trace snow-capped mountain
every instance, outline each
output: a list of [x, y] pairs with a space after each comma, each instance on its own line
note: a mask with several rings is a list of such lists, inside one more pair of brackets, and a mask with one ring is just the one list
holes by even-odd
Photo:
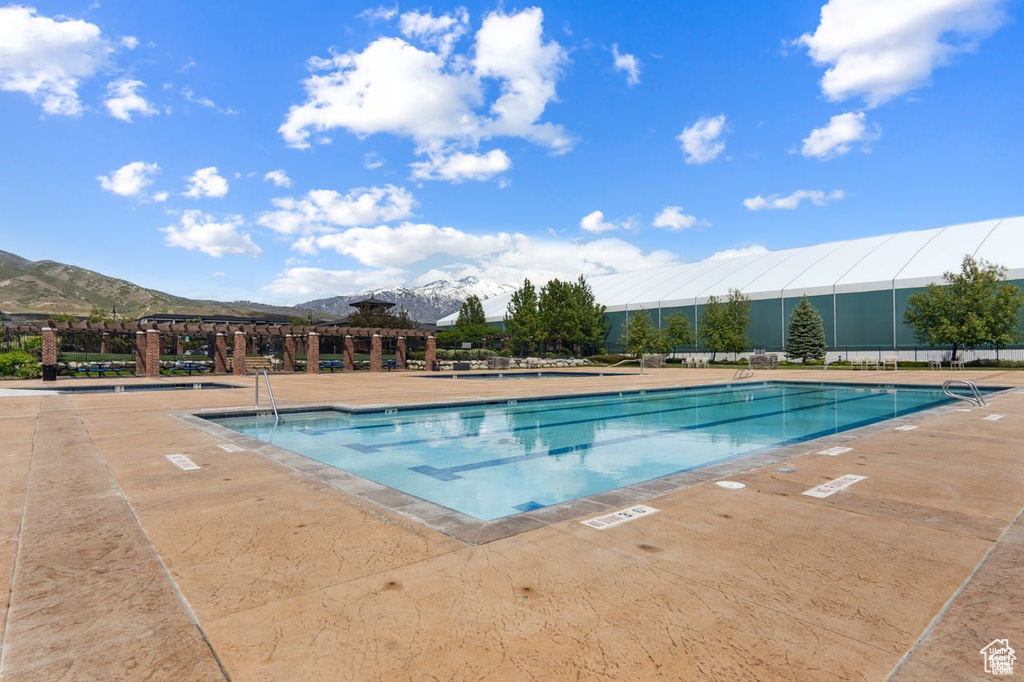
[[473, 276], [468, 276], [458, 280], [438, 280], [419, 287], [399, 287], [366, 291], [354, 294], [314, 300], [299, 304], [297, 307], [328, 312], [344, 316], [354, 311], [349, 303], [366, 298], [372, 294], [376, 298], [396, 303], [396, 308], [407, 310], [412, 318], [419, 322], [432, 324], [445, 316], [458, 311], [463, 301], [471, 295], [476, 295], [482, 300], [513, 291], [518, 287], [511, 285], [505, 285], [483, 280]]

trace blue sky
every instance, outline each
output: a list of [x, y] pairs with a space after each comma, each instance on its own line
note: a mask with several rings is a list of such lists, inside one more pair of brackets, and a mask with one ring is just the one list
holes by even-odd
[[290, 304], [335, 294], [470, 275], [502, 283], [630, 271], [746, 250], [777, 249], [1024, 213], [1024, 40], [1020, 1], [970, 0], [612, 3], [608, 2], [407, 4], [222, 2], [120, 3], [102, 1], [0, 6], [0, 248], [28, 258], [68, 262], [183, 296]]

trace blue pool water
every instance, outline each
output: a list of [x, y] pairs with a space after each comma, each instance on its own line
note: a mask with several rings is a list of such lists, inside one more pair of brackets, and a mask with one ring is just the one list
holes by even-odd
[[764, 449], [812, 439], [941, 405], [950, 401], [939, 389], [915, 387], [882, 387], [800, 383], [766, 383], [460, 406], [350, 413], [333, 410], [283, 414], [281, 422], [254, 416], [215, 418], [221, 425], [379, 483], [486, 521], [743, 456]]

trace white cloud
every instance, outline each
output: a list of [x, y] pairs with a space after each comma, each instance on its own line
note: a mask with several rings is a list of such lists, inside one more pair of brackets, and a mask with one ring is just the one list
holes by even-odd
[[290, 267], [262, 289], [280, 294], [304, 298], [333, 296], [372, 289], [393, 287], [404, 283], [402, 271], [389, 269], [377, 270], [334, 270], [312, 267]]
[[279, 169], [268, 172], [264, 176], [264, 180], [272, 182], [277, 187], [283, 187], [287, 188], [292, 186], [292, 181], [283, 169]]
[[457, 152], [447, 156], [441, 153], [430, 154], [429, 160], [410, 164], [413, 179], [425, 180], [444, 180], [457, 183], [466, 180], [485, 181], [509, 169], [512, 161], [503, 150], [496, 149], [483, 154]]
[[452, 14], [444, 14], [435, 18], [431, 13], [422, 13], [414, 11], [401, 14], [399, 25], [402, 34], [411, 40], [417, 40], [423, 45], [436, 48], [438, 52], [443, 58], [447, 58], [451, 53], [456, 42], [467, 33], [469, 26], [469, 15], [466, 9], [460, 7]]
[[369, 152], [364, 155], [364, 167], [370, 170], [374, 170], [385, 165], [384, 159], [376, 152]]
[[351, 228], [346, 231], [315, 237], [315, 246], [321, 249], [329, 249], [350, 257], [365, 265], [376, 267], [403, 267], [437, 254], [461, 257], [479, 257], [508, 248], [517, 236], [504, 233], [489, 235], [475, 235], [450, 227], [440, 227], [429, 224], [403, 223], [395, 227], [381, 226], [370, 228]]
[[627, 77], [627, 85], [632, 86], [637, 85], [640, 81], [640, 62], [634, 55], [627, 53], [619, 53], [618, 49], [618, 45], [613, 43], [612, 47], [612, 51], [615, 70], [626, 73]]
[[652, 224], [655, 228], [665, 228], [673, 230], [682, 230], [694, 226], [697, 222], [697, 217], [683, 214], [681, 206], [667, 206], [656, 216]]
[[707, 260], [712, 260], [725, 259], [743, 256], [754, 255], [758, 255], [768, 253], [768, 249], [762, 245], [752, 245], [746, 247], [734, 248], [718, 251], [712, 254]]
[[372, 25], [378, 22], [384, 22], [392, 20], [398, 13], [397, 7], [389, 7], [379, 6], [375, 8], [369, 8], [359, 13], [357, 17], [365, 20]]
[[81, 81], [91, 77], [108, 65], [113, 48], [96, 25], [80, 20], [39, 16], [35, 8], [15, 5], [0, 8], [0, 91], [27, 93], [47, 114], [76, 116], [83, 110], [77, 91]]
[[325, 132], [334, 128], [344, 128], [360, 137], [383, 132], [411, 138], [419, 143], [471, 135], [476, 124], [468, 104], [478, 96], [474, 82], [468, 75], [445, 73], [443, 59], [435, 53], [421, 50], [397, 38], [380, 38], [360, 53], [348, 53], [317, 62], [312, 66], [334, 70], [313, 75], [305, 81], [307, 102], [291, 107], [279, 130], [287, 143], [294, 147], [307, 148], [311, 132]]
[[129, 50], [133, 50], [137, 48], [139, 44], [138, 38], [134, 36], [123, 36], [120, 40], [120, 44], [125, 48]]
[[582, 218], [579, 223], [580, 227], [584, 230], [591, 233], [597, 234], [608, 231], [619, 229], [620, 225], [609, 221], [605, 221], [603, 212], [599, 210], [595, 210]]
[[822, 91], [829, 100], [838, 101], [854, 96], [862, 96], [870, 106], [875, 106], [927, 83], [933, 70], [950, 62], [956, 55], [971, 51], [1006, 20], [1003, 0], [903, 0], [897, 3], [886, 0], [831, 0], [822, 7], [820, 23], [813, 34], [804, 34], [794, 42], [803, 46], [816, 64], [828, 67], [821, 81]]
[[144, 189], [153, 183], [153, 176], [160, 171], [157, 163], [149, 163], [137, 161], [125, 165], [107, 175], [96, 176], [102, 189], [126, 197], [141, 197]]
[[815, 128], [808, 137], [803, 140], [802, 151], [803, 156], [825, 160], [844, 155], [850, 151], [854, 143], [860, 142], [864, 143], [876, 140], [880, 135], [880, 128], [876, 125], [872, 131], [866, 126], [864, 112], [849, 112], [831, 117], [828, 125], [821, 128]]
[[[567, 55], [556, 41], [543, 41], [543, 11], [533, 8], [509, 15], [499, 10], [485, 16], [475, 38], [474, 49], [464, 54], [453, 54], [456, 41], [468, 28], [468, 16], [463, 9], [441, 17], [413, 12], [402, 14], [401, 29], [409, 39], [419, 41], [421, 48], [397, 37], [382, 37], [361, 51], [308, 60], [313, 74], [305, 80], [306, 102], [290, 108], [278, 131], [289, 145], [301, 148], [331, 140], [324, 134], [338, 127], [361, 137], [384, 132], [413, 140], [418, 154], [451, 156], [460, 153], [479, 157], [478, 146], [482, 141], [501, 136], [523, 138], [548, 148], [555, 154], [567, 152], [573, 141], [561, 126], [540, 120], [549, 102], [556, 98], [556, 84]], [[440, 164], [430, 159], [413, 168], [426, 172]]]
[[208, 108], [216, 108], [216, 103], [209, 98], [204, 96], [197, 96], [192, 88], [188, 86], [184, 86], [181, 91], [182, 96], [188, 101]]
[[547, 104], [556, 98], [556, 84], [562, 65], [568, 58], [563, 48], [555, 41], [543, 42], [543, 12], [535, 6], [515, 14], [506, 14], [499, 10], [486, 15], [476, 37], [475, 74], [481, 78], [495, 78], [499, 80], [502, 94], [489, 108], [493, 118], [484, 125], [485, 136], [504, 135], [522, 137], [548, 147], [555, 153], [566, 153], [573, 143], [561, 126], [548, 123], [537, 123]]
[[136, 113], [146, 116], [152, 116], [159, 113], [158, 109], [135, 91], [146, 86], [142, 81], [121, 79], [110, 83], [107, 87], [107, 97], [104, 102], [110, 114], [114, 117], [127, 122], [132, 122], [132, 114]]
[[455, 278], [472, 275], [498, 283], [520, 285], [525, 276], [539, 286], [553, 278], [575, 280], [580, 274], [589, 277], [620, 272], [634, 272], [678, 263], [677, 256], [666, 250], [657, 250], [646, 253], [633, 244], [617, 238], [604, 238], [582, 243], [559, 240], [538, 240], [516, 233], [508, 248], [493, 253], [469, 263], [453, 264], [445, 268]]
[[183, 213], [178, 226], [172, 225], [160, 230], [166, 234], [165, 242], [168, 246], [181, 247], [190, 250], [197, 250], [217, 258], [227, 255], [245, 255], [255, 257], [262, 253], [260, 247], [254, 243], [249, 235], [240, 231], [244, 221], [241, 216], [229, 215], [219, 221], [213, 216], [197, 210], [188, 210]]
[[153, 194], [152, 199], [156, 202], [161, 203], [165, 202], [169, 197], [169, 192], [165, 191], [161, 191]]
[[[413, 280], [421, 284], [438, 279], [456, 279], [470, 275], [502, 284], [520, 285], [525, 275], [539, 286], [553, 278], [574, 280], [581, 274], [588, 277], [619, 272], [631, 272], [678, 263], [675, 255], [665, 249], [644, 253], [637, 246], [619, 239], [607, 238], [582, 243], [555, 239], [535, 239], [520, 233], [487, 235], [473, 235], [457, 229], [407, 223], [396, 227], [355, 228], [341, 234], [308, 237], [305, 241], [322, 242], [363, 265], [366, 269], [327, 270], [309, 267], [294, 267], [287, 270], [266, 288], [281, 293], [307, 297], [395, 285]], [[407, 268], [424, 261], [437, 263], [415, 275]]]
[[194, 198], [222, 198], [229, 192], [228, 182], [224, 177], [220, 176], [216, 167], [206, 167], [208, 168], [197, 169], [193, 175], [188, 178], [188, 187], [183, 196]]
[[776, 194], [765, 197], [758, 195], [752, 198], [744, 199], [743, 204], [747, 209], [753, 211], [782, 209], [787, 210], [794, 210], [805, 200], [816, 206], [824, 206], [831, 201], [843, 199], [846, 194], [841, 190], [834, 190], [828, 193], [818, 190], [798, 190], [787, 196]]
[[691, 126], [684, 129], [677, 138], [681, 143], [681, 147], [686, 155], [686, 164], [703, 164], [711, 161], [718, 157], [725, 148], [725, 144], [721, 137], [727, 130], [727, 120], [724, 114], [712, 117], [703, 117]]
[[339, 227], [355, 227], [410, 218], [416, 203], [414, 197], [408, 190], [390, 184], [382, 187], [356, 188], [343, 195], [333, 190], [311, 190], [302, 198], [284, 197], [271, 200], [277, 210], [262, 214], [257, 222], [261, 225], [283, 234], [305, 234], [329, 232]]

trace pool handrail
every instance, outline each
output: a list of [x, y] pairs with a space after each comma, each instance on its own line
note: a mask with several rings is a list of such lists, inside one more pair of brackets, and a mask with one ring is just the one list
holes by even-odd
[[260, 375], [263, 376], [267, 391], [270, 399], [271, 405], [275, 419], [275, 423], [281, 420], [278, 411], [269, 378], [266, 368], [261, 368], [256, 371], [255, 382], [255, 404], [258, 409], [259, 405], [259, 383]]
[[[945, 381], [942, 386], [942, 390], [947, 396], [964, 401], [969, 402], [978, 407], [984, 407], [988, 405], [974, 381], [950, 379]], [[972, 396], [966, 396], [952, 391], [952, 385], [965, 385], [971, 392]]]

